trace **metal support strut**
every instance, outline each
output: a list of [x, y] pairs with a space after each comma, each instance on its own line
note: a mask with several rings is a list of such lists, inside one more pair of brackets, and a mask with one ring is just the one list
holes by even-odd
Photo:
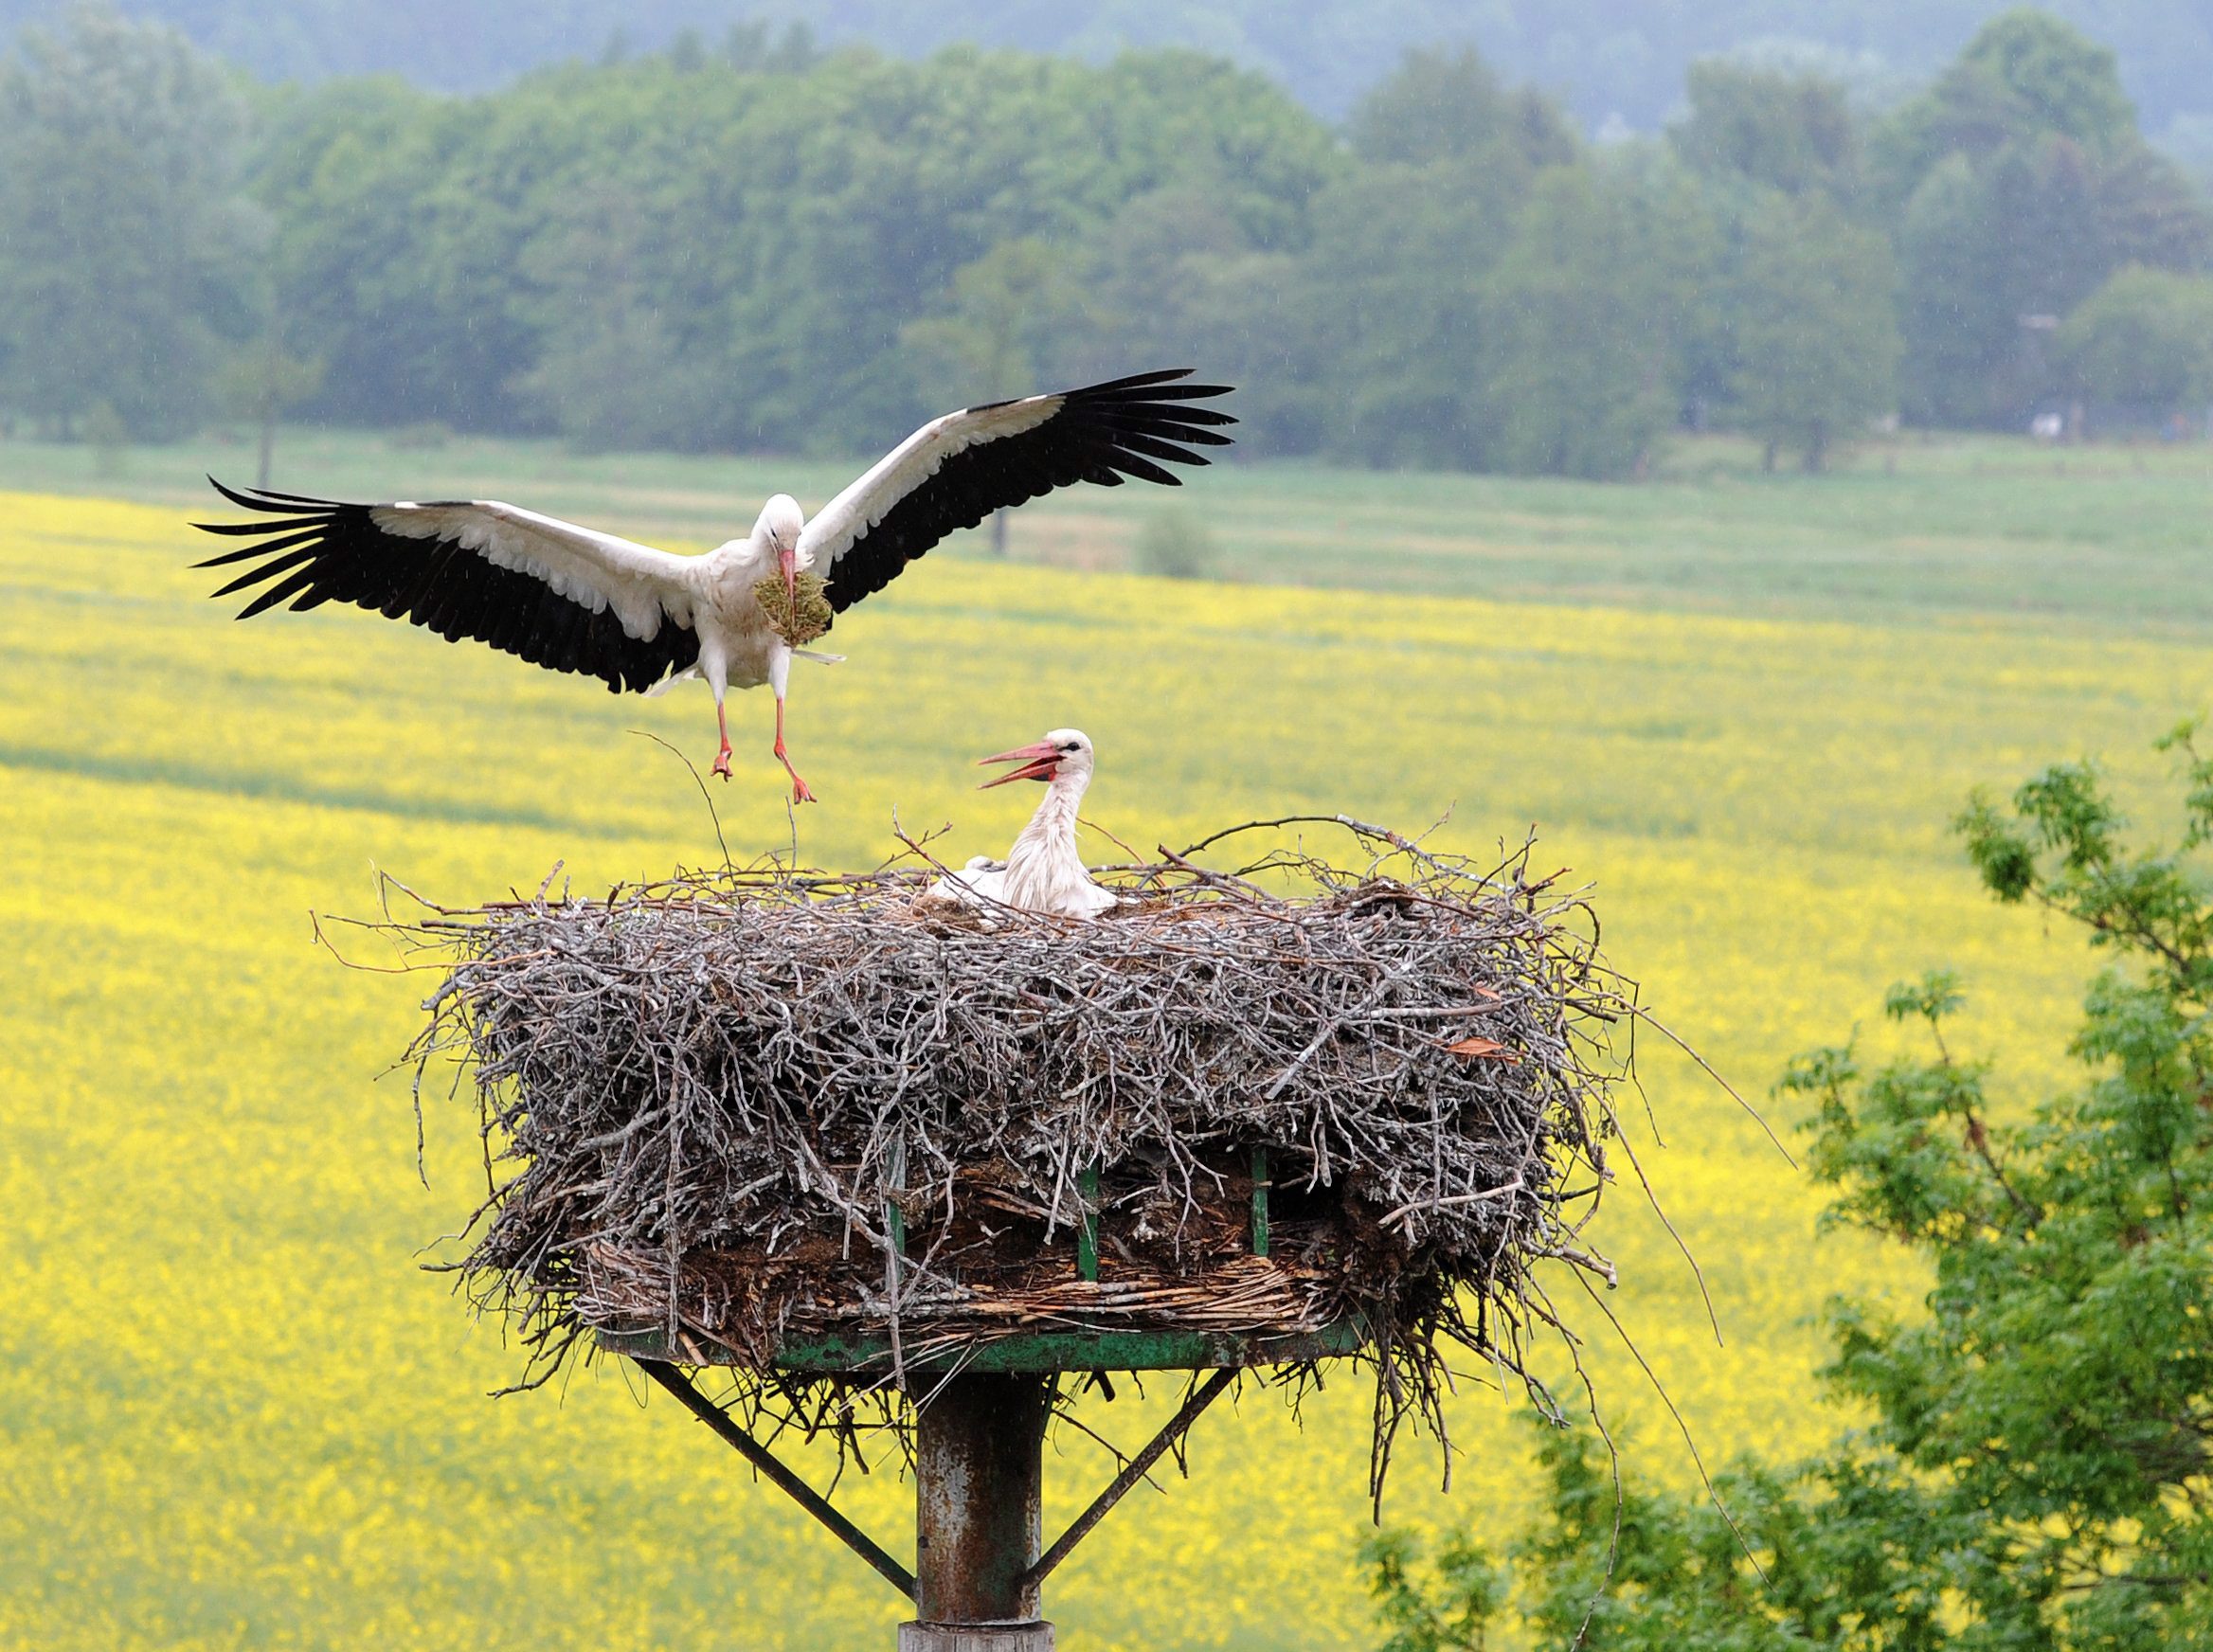
[[1040, 1554], [1043, 1445], [1056, 1383], [1050, 1374], [973, 1372], [945, 1377], [919, 1405], [915, 1442], [918, 1558], [911, 1573], [715, 1405], [674, 1363], [636, 1356], [639, 1368], [917, 1606], [917, 1620], [900, 1625], [899, 1652], [1053, 1652], [1053, 1626], [1041, 1619], [1041, 1583], [1178, 1442], [1238, 1374], [1234, 1369], [1217, 1369], [1189, 1393], [1177, 1412], [1050, 1548]]
[[1033, 1589], [1040, 1586], [1045, 1578], [1177, 1442], [1186, 1433], [1201, 1412], [1234, 1380], [1237, 1374], [1232, 1368], [1214, 1371], [1205, 1383], [1196, 1388], [1171, 1419], [1063, 1534], [1030, 1568], [1022, 1580]]
[[763, 1474], [849, 1547], [909, 1600], [916, 1597], [916, 1577], [741, 1428], [671, 1363], [640, 1357], [635, 1361], [646, 1374], [675, 1396], [682, 1405]]

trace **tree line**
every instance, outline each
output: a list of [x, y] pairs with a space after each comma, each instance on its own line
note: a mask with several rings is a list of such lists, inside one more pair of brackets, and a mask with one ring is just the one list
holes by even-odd
[[[1339, 118], [1413, 45], [1473, 45], [1511, 75], [1559, 87], [1588, 129], [1616, 117], [1642, 130], [1662, 125], [1681, 100], [1683, 66], [1734, 46], [1772, 62], [1822, 67], [1872, 96], [1890, 96], [1933, 73], [2005, 0], [1705, 0], [1699, 6], [1654, 6], [1650, 0], [1495, 0], [1478, 7], [1440, 0], [1075, 0], [1055, 7], [985, 0], [470, 0], [463, 27], [439, 0], [324, 0], [275, 9], [262, 0], [132, 0], [133, 14], [163, 18], [266, 80], [312, 80], [395, 69], [445, 91], [478, 91], [551, 62], [598, 54], [613, 44], [659, 50], [691, 29], [725, 27], [733, 18], [804, 19], [829, 42], [865, 41], [896, 56], [918, 58], [955, 41], [1086, 58], [1115, 48], [1196, 43], [1279, 81], [1305, 105]], [[2213, 160], [2213, 33], [2200, 0], [2046, 0], [2046, 8], [2092, 28], [2116, 51], [2150, 130], [2195, 159]], [[0, 0], [0, 43], [54, 8], [54, 0]]]
[[2038, 410], [2079, 404], [2153, 421], [2213, 401], [2213, 211], [2141, 136], [2110, 52], [2041, 12], [1992, 21], [1935, 81], [1896, 107], [1870, 113], [1832, 81], [1723, 60], [1692, 67], [1683, 117], [1658, 138], [1593, 145], [1546, 96], [1506, 85], [1472, 52], [1415, 53], [1333, 126], [1264, 78], [1192, 51], [1130, 53], [1109, 64], [955, 47], [915, 63], [749, 26], [722, 43], [545, 71], [484, 97], [447, 98], [383, 78], [267, 87], [198, 52], [175, 32], [93, 8], [24, 35], [0, 72], [0, 417], [14, 428], [80, 433], [102, 420], [157, 440], [223, 415], [561, 435], [583, 447], [854, 452], [882, 443], [945, 405], [1153, 365], [1190, 362], [1239, 383], [1249, 451], [1362, 463], [1623, 477], [1676, 427], [1740, 429], [1807, 466], [1892, 412], [1916, 424], [2022, 428]]

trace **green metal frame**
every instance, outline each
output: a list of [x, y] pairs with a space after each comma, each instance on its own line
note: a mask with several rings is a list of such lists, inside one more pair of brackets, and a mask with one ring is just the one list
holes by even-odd
[[1251, 1150], [1250, 1166], [1252, 1185], [1250, 1211], [1250, 1248], [1253, 1256], [1266, 1259], [1269, 1254], [1270, 1224], [1268, 1202], [1270, 1184], [1268, 1148], [1259, 1145]]
[[[927, 1373], [952, 1370], [1012, 1374], [1060, 1371], [1135, 1371], [1239, 1368], [1344, 1356], [1358, 1353], [1364, 1339], [1356, 1324], [1342, 1320], [1309, 1334], [1240, 1334], [1170, 1330], [1084, 1329], [1029, 1333], [970, 1343], [954, 1353], [919, 1359], [909, 1354], [903, 1363], [908, 1370]], [[873, 1374], [891, 1371], [894, 1361], [889, 1334], [858, 1333], [789, 1340], [780, 1346], [773, 1360], [777, 1368], [796, 1373]], [[657, 1329], [599, 1332], [596, 1339], [603, 1350], [639, 1359], [693, 1365], [696, 1357]], [[722, 1348], [702, 1346], [696, 1352], [728, 1356], [708, 1358], [707, 1364], [743, 1363]]]
[[1098, 1244], [1101, 1188], [1101, 1172], [1094, 1166], [1082, 1171], [1078, 1179], [1079, 1194], [1083, 1203], [1083, 1209], [1076, 1234], [1076, 1265], [1079, 1279], [1090, 1283], [1097, 1283], [1100, 1264]]

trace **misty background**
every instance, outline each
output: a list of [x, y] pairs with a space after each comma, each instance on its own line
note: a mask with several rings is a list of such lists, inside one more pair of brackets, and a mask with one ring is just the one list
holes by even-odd
[[[866, 43], [895, 56], [919, 57], [958, 42], [1104, 62], [1124, 49], [1174, 46], [1201, 51], [1265, 73], [1325, 118], [1341, 119], [1409, 47], [1473, 46], [1508, 78], [1541, 84], [1592, 132], [1611, 118], [1648, 133], [1684, 109], [1683, 72], [1698, 58], [1734, 52], [1822, 70], [1879, 97], [1895, 97], [1942, 69], [1983, 24], [2007, 9], [2003, 0], [1712, 0], [1696, 8], [1630, 0], [955, 0], [925, 6], [861, 0], [747, 4], [743, 0], [472, 0], [465, 7], [422, 0], [132, 0], [127, 15], [170, 22], [202, 46], [273, 81], [392, 72], [441, 91], [484, 91], [555, 61], [601, 56], [613, 42], [636, 51], [663, 50], [687, 29], [714, 38], [737, 22], [805, 23], [824, 45]], [[2190, 0], [2060, 0], [2044, 9], [2115, 48], [2123, 83], [2156, 139], [2213, 117], [2213, 14]], [[0, 36], [63, 12], [62, 0], [0, 0]]]
[[1682, 14], [1629, 4], [1020, 5], [714, 7], [698, 0], [451, 7], [333, 0], [281, 9], [204, 0], [116, 9], [0, 4], [0, 432], [115, 443], [173, 440], [217, 420], [563, 437], [582, 449], [843, 453], [872, 450], [947, 404], [1157, 365], [1194, 363], [1240, 384], [1247, 452], [1388, 466], [1633, 477], [1674, 431], [1736, 430], [1808, 469], [1873, 427], [2203, 439], [2213, 401], [2213, 20], [2180, 0], [2005, 11], [1991, 5], [1746, 1]]

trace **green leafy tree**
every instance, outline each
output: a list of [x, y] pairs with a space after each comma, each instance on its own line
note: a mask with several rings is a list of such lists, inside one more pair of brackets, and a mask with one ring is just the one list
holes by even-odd
[[1628, 171], [1579, 167], [1549, 169], [1538, 176], [1518, 220], [1514, 239], [1486, 279], [1483, 292], [1488, 320], [1484, 384], [1487, 451], [1497, 468], [1524, 473], [1619, 478], [1638, 471], [1675, 419], [1675, 397], [1670, 379], [1688, 301], [1679, 279], [1675, 244], [1683, 224], [1648, 210], [1654, 200]]
[[1039, 377], [1059, 334], [1078, 306], [1079, 296], [1068, 278], [1065, 256], [1039, 238], [1022, 237], [999, 242], [981, 258], [954, 272], [943, 310], [905, 326], [901, 343], [914, 360], [926, 401], [1006, 399], [1039, 388]]
[[572, 447], [584, 451], [697, 450], [713, 423], [715, 388], [708, 365], [692, 351], [666, 306], [656, 301], [649, 226], [638, 202], [624, 190], [585, 189], [561, 219], [523, 248], [523, 268], [542, 294], [537, 361], [510, 386], [559, 430]]
[[458, 106], [387, 78], [333, 84], [278, 101], [265, 111], [248, 186], [276, 224], [267, 257], [274, 304], [299, 348], [328, 364], [324, 393], [310, 405], [333, 421], [364, 425], [402, 425], [434, 418], [456, 425], [498, 426], [524, 334], [508, 317], [517, 294], [504, 289], [494, 305], [468, 318], [428, 247], [457, 206], [441, 177], [452, 157], [471, 140]]
[[[1071, 283], [1082, 298], [1051, 355], [1056, 374], [1070, 383], [1121, 374], [1137, 363], [1192, 365], [1237, 385], [1240, 452], [1312, 452], [1335, 420], [1321, 365], [1331, 353], [1315, 328], [1303, 277], [1313, 252], [1258, 245], [1218, 193], [1195, 181], [1169, 185], [1136, 196], [1089, 235], [1073, 256]], [[1319, 223], [1334, 186], [1320, 191], [1307, 215]]]
[[1906, 417], [1923, 424], [1981, 423], [1992, 418], [1991, 388], [2023, 349], [2018, 308], [1993, 289], [1992, 271], [1999, 253], [1982, 180], [1968, 155], [1952, 154], [1930, 171], [1908, 200], [1896, 236], [1901, 275], [1899, 324], [1905, 344], [1901, 390]]
[[1898, 343], [1892, 303], [1895, 277], [1888, 242], [1878, 232], [1851, 222], [1827, 198], [1773, 195], [1752, 222], [1726, 313], [1735, 336], [1735, 384], [1738, 418], [1765, 444], [1765, 466], [1772, 471], [1779, 448], [1793, 449], [1808, 471], [1822, 470], [1831, 448], [1893, 405]]
[[108, 9], [83, 6], [51, 28], [26, 28], [0, 71], [0, 403], [63, 431], [104, 404], [136, 440], [168, 438], [190, 429], [206, 407], [212, 369], [226, 341], [243, 338], [255, 328], [259, 221], [235, 191], [248, 118], [244, 103], [224, 72], [171, 28], [127, 22]]
[[1484, 340], [1491, 322], [1484, 279], [1509, 245], [1527, 180], [1476, 162], [1444, 160], [1423, 165], [1376, 163], [1340, 182], [1314, 203], [1315, 238], [1296, 275], [1301, 310], [1291, 332], [1312, 342], [1317, 358], [1308, 369], [1312, 382], [1335, 387], [1331, 402], [1317, 410], [1316, 444], [1356, 462], [1469, 469], [1485, 464]]
[[1479, 469], [1494, 463], [1484, 378], [1494, 321], [1484, 281], [1514, 240], [1518, 218], [1538, 175], [1578, 163], [1580, 149], [1556, 108], [1532, 91], [1507, 91], [1473, 52], [1412, 54], [1356, 108], [1350, 128], [1359, 165], [1316, 196], [1312, 209], [1312, 236], [1293, 278], [1293, 314], [1276, 335], [1311, 341], [1299, 369], [1317, 391], [1312, 444], [1360, 462]]
[[1416, 1537], [1401, 1529], [1376, 1533], [1362, 1543], [1359, 1559], [1369, 1569], [1371, 1592], [1380, 1620], [1389, 1632], [1378, 1652], [1483, 1652], [1489, 1643], [1488, 1627], [1502, 1604], [1508, 1577], [1483, 1547], [1463, 1534], [1448, 1535], [1433, 1556], [1426, 1556]]
[[[1664, 363], [1654, 370], [1647, 401], [1658, 409], [1625, 458], [1596, 457], [1574, 444], [1501, 443], [1505, 401], [1490, 378], [1502, 364], [1550, 368], [1506, 347], [1528, 330], [1502, 311], [1490, 281], [1519, 234], [1533, 193], [1543, 180], [1583, 175], [1588, 160], [1555, 106], [1528, 90], [1507, 91], [1472, 53], [1413, 54], [1360, 104], [1351, 123], [1353, 156], [1308, 196], [1302, 235], [1264, 243], [1240, 225], [1204, 183], [1180, 184], [1138, 197], [1095, 234], [1083, 281], [1088, 315], [1080, 359], [1088, 370], [1137, 359], [1195, 361], [1240, 382], [1240, 440], [1250, 451], [1323, 452], [1359, 462], [1464, 469], [1634, 465], [1648, 429], [1665, 423], [1672, 402]], [[1646, 209], [1641, 179], [1619, 168], [1604, 189], [1622, 234], [1652, 252], [1668, 239], [1652, 231], [1668, 214]], [[1553, 296], [1535, 252], [1513, 296], [1538, 304]], [[1657, 338], [1669, 337], [1668, 316], [1655, 315]]]
[[2080, 393], [2096, 399], [2163, 410], [2213, 401], [2213, 278], [2132, 266], [2115, 275], [2064, 322], [2056, 340], [2060, 360]]
[[2213, 224], [2169, 164], [2136, 147], [2101, 158], [2064, 137], [2051, 135], [2006, 147], [1981, 160], [1956, 153], [1930, 172], [1908, 202], [1898, 235], [1909, 410], [1915, 418], [1936, 423], [2012, 423], [2027, 402], [2058, 386], [2027, 318], [2066, 316], [2118, 269], [2136, 262], [2196, 269], [2213, 247]]
[[1669, 140], [1686, 164], [1702, 174], [1740, 178], [1794, 195], [1816, 191], [1848, 199], [1857, 189], [1860, 162], [1858, 129], [1844, 86], [1820, 76], [1789, 74], [1748, 64], [1712, 59], [1691, 64], [1687, 78], [1688, 115], [1668, 130]]
[[1418, 166], [1445, 160], [1481, 159], [1490, 164], [1515, 163], [1524, 174], [1542, 167], [1573, 162], [1579, 150], [1573, 124], [1556, 103], [1533, 87], [1507, 88], [1476, 52], [1466, 48], [1453, 52], [1409, 50], [1396, 71], [1371, 89], [1355, 108], [1348, 129], [1356, 153], [1369, 162]]
[[[1779, 444], [1816, 454], [1879, 395], [1884, 351], [1824, 362], [1810, 343], [1858, 333], [1876, 250], [1817, 214], [1803, 223], [1843, 260], [1825, 270], [1763, 230], [1773, 191], [1885, 225], [1897, 248], [1901, 411], [1931, 422], [2009, 423], [2061, 380], [2044, 320], [2069, 314], [2120, 267], [2196, 270], [2213, 260], [2213, 227], [2179, 173], [2140, 140], [2107, 54], [2048, 18], [1996, 22], [1863, 152], [1844, 96], [1831, 81], [1739, 63], [1700, 63], [1670, 141], [1586, 150], [1556, 105], [1462, 50], [1412, 53], [1333, 130], [1260, 75], [1189, 49], [1137, 52], [1105, 64], [959, 46], [914, 62], [742, 26], [720, 51], [694, 38], [597, 66], [575, 61], [477, 98], [438, 98], [386, 79], [260, 91], [248, 184], [274, 231], [256, 253], [249, 215], [225, 195], [236, 134], [128, 126], [123, 147], [170, 157], [183, 187], [63, 213], [28, 179], [62, 178], [58, 201], [97, 203], [95, 144], [0, 154], [0, 413], [64, 425], [106, 401], [141, 435], [190, 422], [222, 349], [285, 317], [285, 352], [328, 366], [304, 411], [333, 422], [562, 432], [575, 444], [853, 453], [891, 440], [1020, 355], [1039, 377], [1116, 373], [1138, 362], [1191, 362], [1240, 384], [1243, 452], [1324, 453], [1368, 463], [1631, 475], [1674, 421], [1755, 422]], [[1082, 296], [1044, 326], [1018, 323], [1015, 287], [1045, 260]], [[1837, 386], [1839, 408], [1783, 423], [1812, 386]], [[8, 83], [21, 88], [48, 38], [34, 31]], [[165, 111], [190, 75], [135, 103]]]
[[1928, 1053], [1871, 1066], [1849, 1045], [1793, 1061], [1780, 1089], [1811, 1103], [1812, 1173], [1836, 1190], [1826, 1221], [1877, 1234], [1917, 1255], [1934, 1279], [1922, 1315], [1896, 1321], [1861, 1303], [1835, 1305], [1828, 1379], [1874, 1419], [1834, 1453], [1781, 1474], [1745, 1468], [1719, 1484], [1735, 1525], [1699, 1502], [1631, 1489], [1615, 1532], [1611, 1487], [1579, 1435], [1548, 1445], [1554, 1511], [1518, 1551], [1520, 1616], [1539, 1645], [1566, 1647], [1589, 1619], [1582, 1644], [1606, 1649], [1824, 1647], [1847, 1652], [2147, 1652], [2213, 1643], [2213, 765], [2188, 724], [2161, 743], [2179, 760], [2183, 829], [2170, 848], [2140, 846], [2094, 768], [2053, 765], [2002, 803], [1979, 795], [1957, 822], [1971, 860], [1993, 896], [2076, 923], [2110, 963], [2090, 987], [2073, 1050], [2086, 1075], [2015, 1122], [1991, 1094], [1992, 1065], [1955, 1053], [1945, 1032], [1962, 989], [1947, 971], [1892, 989], [1885, 1013], [1923, 1031]]
[[[1023, 396], [1041, 388], [1042, 365], [1077, 308], [1077, 295], [1067, 278], [1065, 256], [1038, 238], [1024, 237], [999, 242], [981, 258], [953, 273], [946, 308], [903, 328], [901, 342], [924, 388], [924, 399], [949, 406]], [[1007, 555], [1008, 512], [1001, 509], [992, 516], [991, 536], [995, 555]]]
[[[909, 368], [902, 329], [944, 310], [957, 275], [1006, 242], [1035, 242], [1079, 260], [1129, 203], [1168, 190], [1202, 190], [1245, 254], [1287, 256], [1305, 240], [1308, 200], [1345, 163], [1331, 130], [1259, 76], [1188, 51], [1132, 54], [1107, 65], [956, 47], [918, 63], [851, 48], [821, 55], [783, 52], [633, 57], [607, 68], [571, 63], [480, 99], [434, 99], [390, 83], [319, 86], [278, 107], [255, 189], [281, 224], [274, 257], [279, 307], [332, 368], [316, 410], [331, 419], [391, 424], [435, 417], [460, 428], [565, 428], [585, 441], [852, 452], [895, 439], [933, 411], [940, 389]], [[644, 394], [619, 394], [623, 360], [645, 384]], [[611, 202], [625, 203], [637, 228], [610, 222]]]
[[[1579, 1644], [1604, 1652], [1789, 1652], [1821, 1643], [1820, 1628], [1834, 1620], [1814, 1591], [1801, 1588], [1801, 1563], [1819, 1532], [1788, 1481], [1747, 1467], [1723, 1478], [1718, 1490], [1728, 1509], [1617, 1483], [1588, 1431], [1547, 1428], [1538, 1443], [1538, 1463], [1550, 1484], [1550, 1518], [1515, 1546], [1513, 1560], [1522, 1585], [1520, 1614], [1534, 1644], [1554, 1649]], [[1747, 1552], [1748, 1531], [1759, 1555]]]
[[2020, 10], [1988, 25], [1936, 85], [1879, 128], [1872, 145], [1880, 195], [1894, 205], [1901, 280], [1905, 412], [1921, 422], [2014, 425], [2035, 399], [2058, 387], [2057, 371], [2041, 348], [2046, 318], [2064, 317], [2116, 270], [2133, 262], [2193, 270], [2213, 257], [2213, 221], [2176, 167], [2143, 143], [2111, 53], [2047, 14]]
[[1897, 111], [1873, 136], [1876, 171], [1895, 199], [1901, 200], [1947, 155], [1962, 153], [1977, 157], [2043, 136], [2060, 136], [2090, 153], [2107, 153], [2137, 141], [2136, 111], [2121, 85], [2115, 55], [2051, 13], [2024, 7], [1988, 21], [1930, 89]]

